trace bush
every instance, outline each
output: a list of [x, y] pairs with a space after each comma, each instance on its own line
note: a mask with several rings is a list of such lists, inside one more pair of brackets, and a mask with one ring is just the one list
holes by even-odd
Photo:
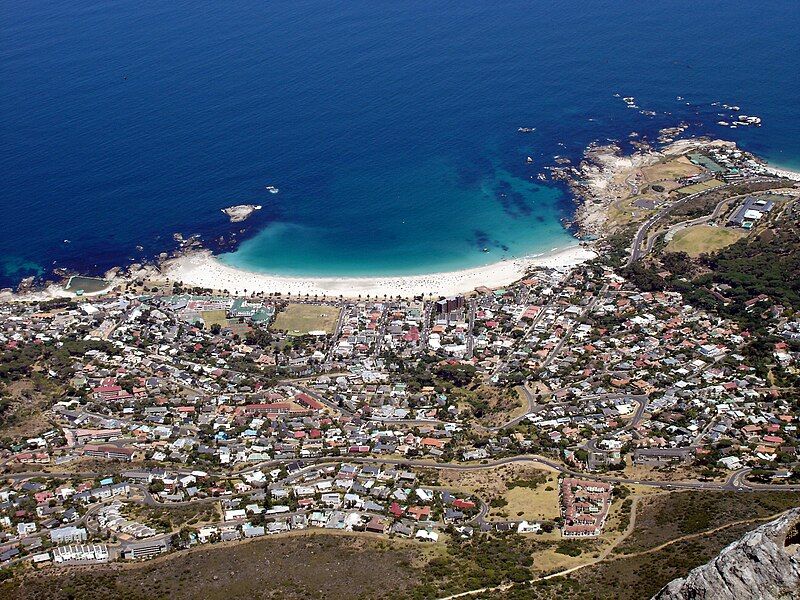
[[582, 553], [582, 549], [581, 549], [576, 541], [570, 540], [564, 540], [559, 543], [555, 551], [558, 553], [566, 555], [573, 557], [577, 557]]

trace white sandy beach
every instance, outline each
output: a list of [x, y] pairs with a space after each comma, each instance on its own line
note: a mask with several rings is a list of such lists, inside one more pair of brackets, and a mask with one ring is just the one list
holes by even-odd
[[578, 245], [539, 255], [501, 262], [485, 266], [460, 271], [408, 276], [386, 277], [345, 277], [315, 278], [285, 277], [237, 269], [224, 264], [208, 251], [193, 252], [167, 262], [161, 271], [166, 279], [186, 285], [227, 291], [236, 294], [249, 294], [255, 292], [291, 294], [292, 296], [319, 295], [352, 297], [365, 296], [381, 297], [386, 296], [407, 298], [418, 295], [450, 295], [468, 292], [482, 286], [495, 288], [507, 285], [524, 277], [528, 269], [535, 267], [568, 268], [598, 256], [592, 249]]
[[772, 174], [792, 180], [800, 182], [800, 172], [777, 167], [768, 164], [766, 167], [766, 172]]

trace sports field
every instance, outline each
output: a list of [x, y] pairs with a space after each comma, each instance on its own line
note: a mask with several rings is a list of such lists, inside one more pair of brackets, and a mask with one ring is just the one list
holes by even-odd
[[275, 330], [285, 331], [290, 335], [304, 335], [314, 331], [323, 331], [329, 334], [333, 332], [339, 317], [340, 309], [333, 306], [308, 304], [289, 304], [285, 309], [279, 312], [272, 327]]
[[216, 324], [222, 328], [226, 327], [228, 323], [227, 314], [226, 310], [209, 310], [207, 311], [201, 311], [200, 315], [207, 329], [209, 329]]
[[702, 169], [697, 166], [692, 164], [689, 160], [682, 156], [677, 158], [658, 163], [642, 168], [642, 172], [648, 182], [666, 182], [671, 183], [683, 177], [690, 177], [701, 173]]
[[702, 253], [708, 253], [718, 250], [731, 244], [743, 237], [745, 233], [740, 230], [731, 228], [713, 227], [705, 225], [699, 225], [678, 231], [665, 249], [669, 252], [685, 252], [691, 256], [698, 256]]

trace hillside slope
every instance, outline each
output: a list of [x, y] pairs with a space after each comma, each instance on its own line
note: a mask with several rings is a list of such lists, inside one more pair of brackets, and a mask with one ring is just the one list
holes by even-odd
[[686, 577], [673, 580], [654, 596], [652, 600], [720, 600], [739, 599], [788, 600], [800, 597], [800, 508], [793, 510], [776, 520], [757, 528], [723, 549], [718, 556], [705, 565], [693, 569]]

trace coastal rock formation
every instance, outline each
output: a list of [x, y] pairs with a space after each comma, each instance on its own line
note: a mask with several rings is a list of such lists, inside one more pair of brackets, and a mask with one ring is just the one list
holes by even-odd
[[[636, 151], [625, 155], [618, 144], [592, 145], [586, 150], [578, 168], [555, 168], [551, 170], [556, 178], [565, 180], [573, 192], [577, 203], [574, 221], [567, 224], [576, 227], [578, 238], [597, 238], [610, 233], [609, 215], [611, 207], [641, 192], [638, 182], [644, 169], [661, 161], [703, 148], [727, 146], [735, 148], [735, 143], [703, 138], [680, 139], [658, 150], [645, 143], [635, 143]], [[674, 133], [682, 129], [679, 127], [665, 131]]]
[[800, 597], [800, 507], [777, 519], [754, 530], [722, 550], [718, 556], [705, 565], [695, 568], [685, 577], [672, 581], [654, 596], [652, 600], [717, 600], [740, 599], [787, 600]]
[[231, 222], [240, 222], [244, 221], [251, 216], [253, 212], [262, 208], [260, 205], [246, 204], [242, 205], [237, 205], [222, 209], [222, 212], [228, 216]]

